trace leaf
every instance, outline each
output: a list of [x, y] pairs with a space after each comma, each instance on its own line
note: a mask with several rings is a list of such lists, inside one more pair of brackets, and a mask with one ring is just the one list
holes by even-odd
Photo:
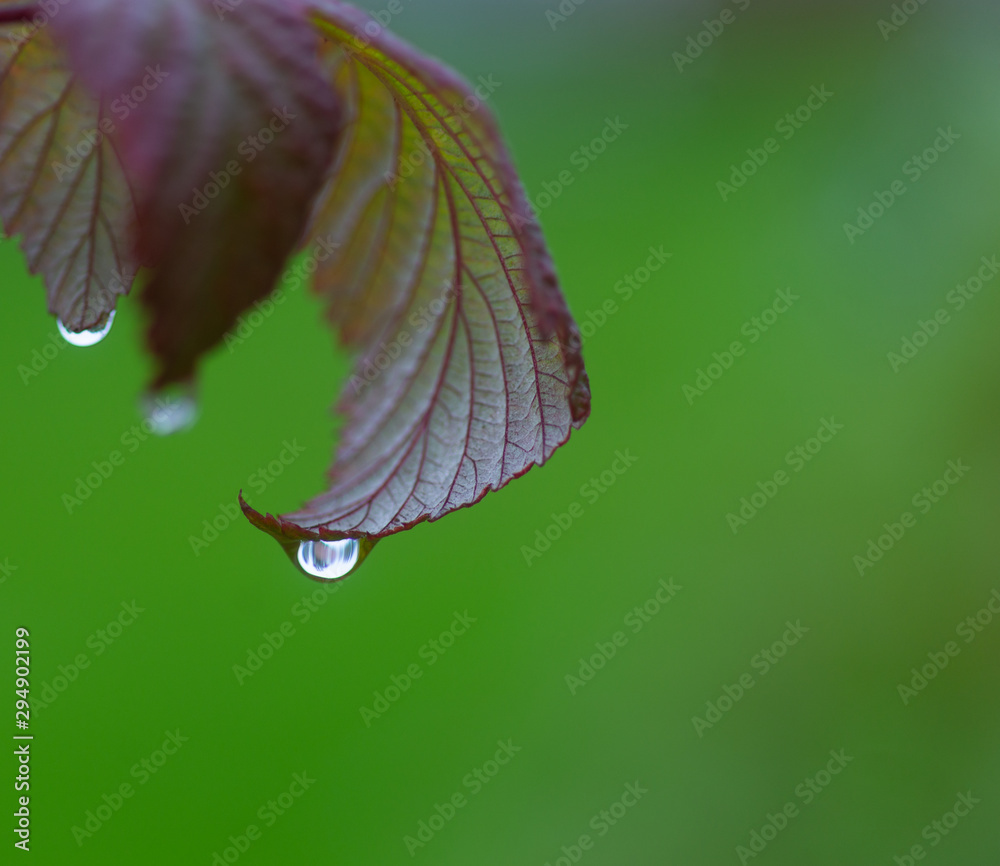
[[136, 197], [138, 255], [142, 263], [154, 269], [142, 296], [151, 316], [149, 343], [160, 364], [156, 387], [191, 378], [200, 355], [215, 345], [252, 303], [269, 293], [305, 228], [311, 203], [329, 166], [340, 125], [340, 108], [316, 58], [319, 41], [298, 0], [249, 0], [217, 4], [205, 0], [71, 0], [48, 24], [88, 90], [111, 108], [118, 120], [114, 137]]
[[[75, 0], [58, 6], [45, 28], [7, 47], [0, 87], [0, 207], [9, 231], [21, 231], [32, 267], [42, 268], [54, 304], [81, 328], [110, 313], [116, 292], [107, 275], [116, 265], [130, 284], [139, 263], [152, 272], [142, 297], [151, 314], [150, 345], [159, 363], [156, 386], [190, 378], [200, 357], [234, 325], [240, 313], [271, 290], [290, 252], [308, 237], [318, 250], [316, 284], [332, 324], [357, 357], [354, 375], [338, 406], [347, 419], [328, 491], [289, 517], [262, 516], [242, 502], [249, 519], [279, 539], [292, 557], [301, 542], [356, 537], [361, 558], [379, 538], [472, 504], [550, 457], [589, 416], [590, 396], [578, 331], [567, 309], [542, 236], [493, 119], [480, 104], [493, 90], [473, 90], [457, 76], [388, 34], [377, 22], [336, 0]], [[37, 14], [34, 6], [0, 3], [0, 29]], [[40, 172], [47, 161], [73, 192], [62, 192]], [[80, 152], [92, 124], [104, 134]]]
[[316, 285], [345, 344], [359, 353], [353, 376], [338, 405], [346, 419], [328, 491], [286, 517], [263, 516], [244, 504], [248, 518], [290, 550], [294, 541], [308, 538], [383, 537], [472, 504], [549, 457], [589, 415], [590, 399], [579, 334], [562, 298], [546, 247], [496, 127], [477, 94], [457, 76], [390, 35], [365, 15], [335, 0], [315, 0], [316, 24], [328, 41], [323, 56], [338, 93], [349, 110], [349, 124], [313, 218], [312, 235], [340, 244], [316, 274]]
[[131, 194], [112, 143], [106, 133], [112, 123], [108, 111], [77, 83], [44, 29], [25, 34], [23, 26], [0, 27], [0, 213], [7, 236], [19, 235], [31, 273], [41, 273], [47, 286], [48, 308], [71, 331], [90, 330], [103, 324], [113, 310], [118, 296], [130, 290], [137, 266], [131, 254], [130, 228], [134, 222]]

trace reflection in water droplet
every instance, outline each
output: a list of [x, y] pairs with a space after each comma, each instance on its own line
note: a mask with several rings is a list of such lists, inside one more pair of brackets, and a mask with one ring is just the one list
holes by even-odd
[[358, 563], [360, 552], [360, 546], [357, 539], [346, 539], [332, 542], [320, 541], [308, 541], [300, 543], [297, 556], [299, 565], [310, 575], [321, 580], [335, 580], [346, 576]]
[[144, 395], [142, 399], [142, 409], [150, 432], [162, 436], [166, 436], [189, 429], [194, 426], [198, 416], [198, 404], [190, 389], [184, 389], [171, 394], [169, 390]]
[[78, 333], [68, 330], [61, 320], [57, 322], [58, 329], [62, 337], [71, 345], [78, 347], [90, 347], [100, 342], [107, 336], [111, 329], [115, 318], [115, 311], [111, 311], [104, 325], [97, 329], [84, 331]]

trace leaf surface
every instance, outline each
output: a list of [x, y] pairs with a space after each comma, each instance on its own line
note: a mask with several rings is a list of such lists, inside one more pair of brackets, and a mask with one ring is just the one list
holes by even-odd
[[77, 82], [45, 29], [30, 31], [22, 25], [0, 26], [0, 213], [7, 236], [20, 235], [30, 272], [42, 274], [47, 290], [48, 309], [72, 332], [93, 329], [104, 323], [114, 309], [116, 298], [130, 289], [137, 269], [132, 253], [131, 229], [135, 218], [131, 195], [120, 161], [106, 132], [114, 126], [108, 111]]
[[298, 0], [251, 0], [219, 4], [204, 0], [71, 0], [48, 24], [87, 89], [117, 114], [116, 143], [136, 197], [138, 256], [154, 272], [142, 295], [151, 317], [149, 343], [159, 362], [158, 387], [192, 377], [198, 358], [222, 338], [242, 311], [271, 291], [288, 257], [302, 237], [311, 203], [327, 171], [340, 127], [340, 106], [317, 61], [318, 39]]
[[338, 245], [316, 273], [316, 286], [345, 345], [357, 352], [357, 365], [337, 407], [346, 419], [327, 491], [290, 516], [264, 517], [244, 504], [249, 519], [287, 546], [297, 538], [382, 537], [472, 504], [549, 457], [589, 415], [590, 395], [576, 327], [563, 300], [544, 241], [492, 117], [482, 104], [489, 87], [476, 92], [455, 74], [409, 47], [352, 7], [333, 0], [315, 0], [315, 23], [326, 40], [323, 60], [348, 113], [348, 125], [312, 220], [312, 238]]

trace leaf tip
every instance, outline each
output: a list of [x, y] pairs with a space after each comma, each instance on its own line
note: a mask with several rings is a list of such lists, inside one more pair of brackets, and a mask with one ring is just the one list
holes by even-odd
[[370, 553], [378, 541], [377, 537], [364, 534], [348, 534], [332, 531], [319, 527], [308, 529], [269, 513], [263, 514], [249, 505], [240, 490], [239, 497], [239, 504], [245, 516], [253, 526], [274, 538], [297, 569], [312, 579], [325, 583], [333, 582], [328, 578], [318, 577], [303, 567], [299, 556], [302, 546], [309, 543], [336, 542], [352, 539], [358, 542], [358, 553], [356, 561], [347, 573], [340, 575], [337, 579], [344, 579], [356, 570]]

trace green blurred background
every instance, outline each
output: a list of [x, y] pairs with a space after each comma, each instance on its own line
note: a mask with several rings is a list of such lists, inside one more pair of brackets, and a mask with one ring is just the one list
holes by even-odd
[[[347, 371], [306, 292], [297, 292], [243, 343], [216, 353], [203, 369], [200, 422], [189, 434], [146, 441], [71, 515], [61, 499], [140, 422], [135, 400], [148, 376], [138, 304], [125, 301], [110, 339], [90, 350], [63, 349], [26, 383], [17, 369], [45, 350], [54, 326], [13, 242], [0, 247], [6, 311], [0, 320], [3, 469], [0, 625], [11, 644], [15, 626], [30, 628], [36, 698], [84, 654], [89, 666], [33, 716], [32, 853], [5, 853], [39, 863], [211, 864], [227, 852], [240, 863], [453, 864], [907, 864], [916, 844], [933, 864], [996, 864], [1000, 805], [1000, 621], [986, 606], [1000, 582], [997, 565], [1000, 280], [989, 282], [960, 310], [946, 298], [1000, 250], [998, 7], [929, 0], [892, 32], [889, 2], [582, 2], [564, 21], [546, 18], [557, 2], [411, 2], [392, 20], [392, 28], [473, 78], [493, 74], [502, 84], [492, 98], [550, 241], [572, 309], [586, 327], [594, 416], [549, 463], [472, 508], [385, 542], [334, 594], [296, 573], [274, 543], [239, 519], [196, 556], [190, 543], [292, 439], [306, 450], [252, 503], [270, 511], [290, 510], [318, 490], [335, 441], [329, 406]], [[843, 226], [899, 178], [907, 191], [852, 244]], [[723, 198], [716, 185], [770, 137], [780, 146], [740, 190]], [[887, 358], [943, 307], [949, 320], [896, 372]], [[898, 688], [952, 640], [957, 655], [905, 704]], [[855, 559], [908, 510], [916, 523], [869, 569]], [[834, 94], [787, 140], [775, 126], [817, 87]], [[576, 502], [582, 515], [529, 566], [522, 551]], [[912, 498], [944, 475], [950, 460], [970, 468], [925, 514]], [[125, 782], [135, 791], [91, 838], [73, 834]], [[674, 56], [728, 8], [724, 31], [681, 71]], [[615, 286], [646, 264], [651, 246], [672, 255], [628, 300]], [[916, 181], [903, 166], [935, 143], [939, 127], [959, 136]], [[806, 463], [787, 458], [829, 419], [844, 427]], [[782, 289], [799, 298], [754, 342], [753, 322]], [[615, 655], [583, 685], [566, 680], [619, 631]], [[233, 669], [286, 624], [283, 645], [250, 676]], [[407, 669], [421, 674], [377, 719], [363, 714]], [[728, 519], [761, 485], [777, 494], [734, 533]], [[170, 731], [188, 739], [153, 775], [141, 771]], [[579, 154], [612, 120], [628, 125], [595, 161]], [[613, 468], [619, 451], [636, 459], [602, 494], [581, 489]], [[299, 773], [316, 780], [286, 811], [269, 811]], [[476, 619], [443, 654], [432, 647], [458, 614]], [[659, 612], [634, 615], [663, 582], [680, 588]], [[745, 351], [724, 371], [708, 367], [738, 339]], [[547, 206], [537, 197], [567, 171], [574, 180]], [[126, 628], [106, 627], [133, 601], [143, 610]], [[722, 374], [702, 396], [689, 397], [700, 371]], [[968, 792], [979, 804], [959, 819], [946, 816]], [[498, 740], [521, 750], [498, 769]], [[955, 629], [982, 610], [976, 631]], [[766, 485], [782, 469], [787, 485]]]

